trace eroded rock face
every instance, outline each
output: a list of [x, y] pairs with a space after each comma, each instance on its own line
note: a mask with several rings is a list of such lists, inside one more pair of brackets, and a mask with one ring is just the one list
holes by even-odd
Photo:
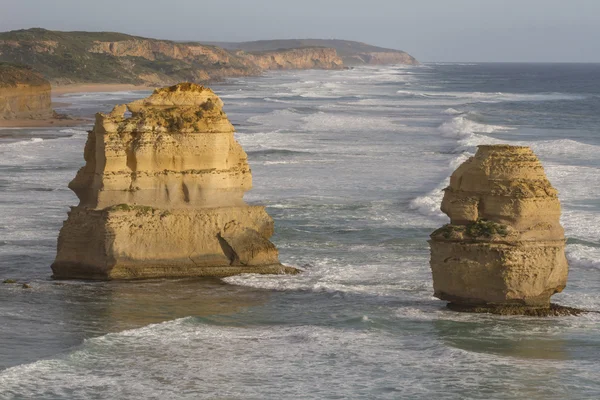
[[399, 51], [382, 51], [378, 52], [365, 52], [346, 57], [345, 63], [349, 65], [359, 64], [380, 65], [400, 64], [409, 65], [419, 65], [419, 62], [413, 57], [407, 53]]
[[12, 120], [17, 119], [37, 119], [50, 118], [54, 115], [51, 106], [51, 87], [48, 81], [28, 67], [24, 66], [5, 63], [0, 63], [0, 119]]
[[532, 308], [550, 308], [550, 296], [565, 289], [567, 278], [568, 266], [564, 251], [565, 245], [564, 231], [560, 224], [560, 205], [556, 191], [549, 182], [540, 162], [529, 147], [495, 145], [491, 146], [480, 146], [476, 155], [465, 162], [452, 174], [449, 187], [445, 191], [441, 209], [451, 218], [451, 223], [433, 232], [430, 241], [434, 296], [460, 306], [521, 306]]
[[242, 51], [236, 52], [236, 55], [249, 60], [264, 70], [312, 69], [344, 69], [343, 61], [338, 55], [335, 49], [327, 48], [309, 48], [291, 49], [285, 49], [274, 51], [269, 51], [250, 53]]
[[94, 129], [89, 132], [84, 154], [86, 162], [69, 186], [80, 199], [79, 205], [73, 208], [59, 235], [57, 257], [52, 267], [55, 278], [119, 279], [192, 276], [227, 276], [242, 273], [292, 273], [294, 269], [280, 265], [276, 247], [268, 240], [273, 233], [273, 222], [262, 206], [247, 206], [243, 200], [244, 193], [252, 187], [252, 180], [246, 154], [233, 137], [234, 129], [222, 109], [223, 103], [211, 90], [194, 84], [185, 83], [157, 90], [148, 98], [116, 107], [110, 114], [97, 114]]

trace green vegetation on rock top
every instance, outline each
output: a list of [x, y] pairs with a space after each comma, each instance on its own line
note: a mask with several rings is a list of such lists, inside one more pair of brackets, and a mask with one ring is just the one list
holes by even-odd
[[477, 238], [504, 237], [508, 236], [508, 226], [491, 221], [480, 219], [467, 225], [457, 225], [447, 224], [432, 233], [432, 236], [442, 235], [446, 239], [450, 239], [458, 237], [463, 238]]
[[25, 84], [34, 86], [47, 85], [49, 81], [47, 81], [30, 67], [25, 65], [18, 65], [4, 62], [0, 62], [0, 87], [14, 87], [18, 84]]

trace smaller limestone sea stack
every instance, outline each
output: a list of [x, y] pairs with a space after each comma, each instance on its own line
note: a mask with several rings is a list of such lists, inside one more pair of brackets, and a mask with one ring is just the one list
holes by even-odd
[[529, 147], [502, 145], [480, 145], [476, 154], [461, 165], [452, 175], [441, 206], [442, 211], [450, 217], [451, 223], [431, 233], [431, 265], [435, 296], [450, 302], [449, 307], [454, 310], [508, 314], [550, 315], [575, 313], [579, 310], [550, 305], [550, 297], [566, 288], [568, 265], [565, 255], [565, 242], [564, 231], [559, 221], [561, 211], [556, 189], [550, 184], [538, 159]]
[[125, 105], [116, 106], [110, 114], [97, 114], [94, 128], [89, 133], [84, 154], [86, 163], [69, 185], [81, 202], [71, 209], [59, 235], [57, 257], [52, 266], [53, 278], [104, 279], [122, 279], [199, 276], [228, 276], [243, 273], [296, 273], [296, 269], [280, 265], [276, 247], [268, 240], [273, 233], [274, 223], [262, 206], [247, 206], [242, 197], [253, 185], [246, 154], [234, 138], [234, 129], [222, 109], [223, 103], [211, 90], [191, 83], [183, 83], [174, 86], [156, 90], [150, 97]]

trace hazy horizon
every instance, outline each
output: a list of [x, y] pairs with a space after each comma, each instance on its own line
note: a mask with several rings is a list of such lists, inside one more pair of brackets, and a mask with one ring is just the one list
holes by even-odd
[[448, 2], [429, 0], [414, 1], [373, 0], [369, 2], [350, 0], [306, 0], [302, 2], [290, 1], [256, 0], [251, 3], [238, 0], [225, 0], [217, 3], [201, 4], [186, 0], [174, 0], [168, 3], [138, 0], [129, 0], [126, 4], [116, 0], [106, 0], [101, 3], [90, 3], [73, 0], [56, 0], [52, 2], [41, 0], [0, 0], [3, 12], [0, 16], [0, 32], [38, 27], [52, 30], [71, 31], [112, 31], [147, 37], [180, 41], [233, 42], [278, 39], [304, 39], [309, 38], [354, 40], [378, 46], [403, 50], [424, 62], [600, 62], [600, 43], [592, 38], [600, 37], [600, 24], [596, 23], [600, 11], [600, 3], [593, 0], [572, 0], [568, 3], [561, 0], [495, 0], [484, 2], [476, 0], [455, 0]]

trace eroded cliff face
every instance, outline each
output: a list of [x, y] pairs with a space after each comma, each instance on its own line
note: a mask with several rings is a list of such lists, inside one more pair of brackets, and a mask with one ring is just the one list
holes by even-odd
[[86, 163], [69, 186], [80, 199], [79, 205], [73, 208], [59, 235], [57, 257], [52, 267], [55, 278], [120, 279], [193, 276], [227, 276], [242, 273], [294, 273], [295, 269], [280, 265], [276, 247], [268, 240], [273, 233], [273, 222], [263, 207], [246, 205], [242, 195], [253, 186], [246, 154], [233, 137], [234, 129], [222, 109], [222, 102], [210, 89], [187, 83], [157, 90], [148, 98], [115, 108], [110, 114], [97, 114], [95, 127], [89, 134], [84, 153]]
[[51, 106], [51, 88], [49, 82], [28, 67], [2, 63], [0, 63], [0, 119], [12, 120], [15, 119], [40, 119], [52, 117], [53, 113]]
[[568, 266], [564, 251], [565, 245], [564, 231], [560, 224], [560, 205], [557, 194], [545, 175], [542, 165], [530, 148], [504, 145], [480, 146], [476, 155], [465, 162], [452, 174], [449, 187], [445, 191], [441, 209], [451, 218], [451, 223], [433, 232], [431, 236], [431, 264], [435, 296], [456, 305], [493, 307], [497, 306], [516, 305], [534, 308], [550, 308], [550, 296], [565, 289], [567, 278]]
[[365, 64], [376, 65], [385, 65], [389, 64], [392, 65], [396, 64], [413, 65], [418, 65], [419, 63], [416, 59], [407, 53], [398, 51], [396, 52], [368, 52], [357, 55], [356, 57], [362, 59]]
[[250, 53], [242, 51], [236, 52], [236, 55], [247, 59], [262, 69], [267, 70], [306, 69], [343, 69], [344, 65], [342, 60], [337, 54], [336, 49], [324, 48], [302, 48], [296, 49]]
[[[126, 57], [139, 57], [150, 61], [159, 62], [169, 59], [181, 61], [191, 66], [191, 75], [197, 81], [204, 81], [212, 79], [220, 79], [235, 76], [257, 75], [262, 71], [259, 67], [246, 59], [235, 55], [225, 50], [215, 46], [210, 46], [193, 43], [177, 43], [165, 41], [138, 39], [116, 41], [95, 41], [87, 51], [91, 53], [108, 54], [122, 60]], [[147, 76], [141, 75], [140, 77], [149, 83], [160, 81], [164, 82], [169, 81], [168, 73], [159, 80], [155, 77], [149, 80]]]

